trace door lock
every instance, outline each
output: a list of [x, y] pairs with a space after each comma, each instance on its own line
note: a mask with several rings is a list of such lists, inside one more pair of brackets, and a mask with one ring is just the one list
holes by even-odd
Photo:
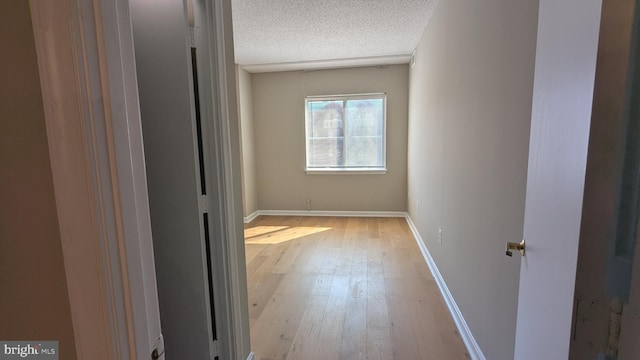
[[507, 242], [506, 245], [506, 251], [505, 251], [507, 256], [513, 256], [512, 250], [516, 250], [520, 252], [523, 257], [525, 256], [525, 241], [524, 239], [519, 243], [511, 242]]

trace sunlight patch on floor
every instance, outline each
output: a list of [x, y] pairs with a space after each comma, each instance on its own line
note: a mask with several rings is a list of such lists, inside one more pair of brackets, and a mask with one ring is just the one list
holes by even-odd
[[248, 228], [244, 230], [244, 232], [245, 240], [270, 233], [285, 229], [290, 228], [290, 226], [255, 226], [257, 227]]
[[245, 229], [245, 244], [252, 244], [256, 245], [260, 244], [264, 245], [271, 244], [277, 244], [326, 231], [333, 229], [330, 227], [307, 227], [267, 226], [258, 226], [253, 228]]

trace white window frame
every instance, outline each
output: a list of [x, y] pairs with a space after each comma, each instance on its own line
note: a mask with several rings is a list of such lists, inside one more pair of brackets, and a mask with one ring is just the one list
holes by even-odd
[[[305, 162], [304, 167], [307, 174], [386, 174], [387, 170], [387, 97], [386, 93], [363, 93], [361, 94], [347, 94], [333, 95], [311, 96], [306, 96], [304, 105], [305, 117], [305, 131], [304, 135], [305, 145]], [[343, 108], [346, 108], [346, 102], [350, 100], [361, 100], [364, 99], [383, 99], [383, 140], [382, 144], [383, 160], [383, 167], [329, 167], [321, 168], [308, 166], [309, 141], [308, 140], [308, 115], [309, 117], [308, 104], [311, 101], [343, 101], [344, 105]]]

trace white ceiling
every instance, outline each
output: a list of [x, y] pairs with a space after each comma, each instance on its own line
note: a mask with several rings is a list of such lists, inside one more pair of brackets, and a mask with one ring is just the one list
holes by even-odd
[[[330, 67], [354, 65], [370, 65], [406, 62], [417, 44], [437, 4], [436, 0], [232, 0], [235, 61], [249, 70], [259, 71], [276, 70], [284, 66], [289, 70], [295, 67]], [[306, 65], [298, 66], [291, 63]]]

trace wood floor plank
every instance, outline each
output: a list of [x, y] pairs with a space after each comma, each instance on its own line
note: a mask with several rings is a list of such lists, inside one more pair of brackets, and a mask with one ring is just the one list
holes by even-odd
[[367, 326], [367, 360], [389, 360], [393, 359], [390, 327], [378, 328], [374, 328]]
[[267, 246], [265, 245], [261, 246], [256, 246], [246, 247], [245, 250], [245, 255], [246, 263], [248, 264], [252, 262], [259, 253]]
[[333, 282], [333, 275], [319, 274], [316, 279], [316, 281], [313, 292], [313, 295], [324, 295], [328, 296], [330, 294]]
[[289, 273], [291, 268], [293, 267], [296, 262], [298, 257], [303, 249], [302, 243], [298, 242], [294, 242], [289, 245], [278, 261], [274, 266], [272, 271], [276, 273]]
[[407, 307], [409, 314], [413, 319], [412, 324], [415, 333], [423, 334], [427, 338], [433, 339], [437, 340], [429, 343], [422, 342], [418, 342], [418, 347], [421, 358], [448, 359], [438, 329], [432, 325], [435, 321], [428, 305], [416, 300], [409, 300], [407, 303]]
[[267, 274], [261, 281], [252, 283], [248, 287], [249, 318], [258, 319], [261, 315], [267, 305], [278, 287], [284, 276], [283, 274]]
[[305, 360], [315, 357], [317, 347], [321, 345], [318, 341], [322, 323], [325, 313], [329, 295], [312, 295], [307, 305], [296, 334], [287, 357], [290, 360]]
[[[414, 319], [408, 308], [408, 302], [405, 300], [388, 301], [390, 324], [393, 358], [398, 360], [409, 359], [422, 359], [418, 346], [419, 342], [423, 341], [424, 334], [420, 333], [419, 338], [415, 331]], [[438, 339], [427, 339], [431, 342]]]
[[279, 320], [273, 326], [271, 340], [261, 346], [263, 356], [274, 359], [287, 359], [289, 350], [297, 332], [301, 322], [308, 303], [315, 279], [315, 275], [296, 275], [292, 276], [293, 283], [276, 292], [280, 296], [284, 298], [282, 311], [279, 316]]
[[367, 301], [366, 297], [354, 297], [349, 295], [347, 301], [342, 340], [340, 351], [340, 360], [362, 360], [367, 359], [367, 313], [366, 311]]
[[468, 359], [468, 355], [436, 284], [404, 219], [398, 218], [287, 217], [260, 216], [245, 227], [247, 269], [252, 350], [256, 353], [258, 360], [361, 359]]
[[256, 269], [256, 273], [261, 273], [263, 274], [272, 273], [276, 265], [280, 260], [285, 253], [289, 245], [290, 244], [275, 244], [271, 246], [265, 248], [260, 254], [267, 257], [263, 263]]
[[366, 248], [357, 248], [352, 251], [351, 256], [351, 265], [350, 274], [353, 276], [366, 276], [367, 274], [368, 252]]
[[320, 274], [331, 275], [335, 275], [337, 269], [341, 262], [340, 258], [342, 250], [341, 248], [328, 248], [324, 253], [323, 259], [320, 265], [317, 270]]
[[343, 276], [335, 275], [319, 334], [318, 335], [318, 341], [320, 345], [316, 349], [314, 356], [317, 359], [336, 360], [340, 358], [340, 353], [347, 302], [349, 276]]
[[279, 334], [274, 332], [275, 327], [281, 322], [284, 315], [286, 304], [287, 295], [273, 295], [268, 301], [267, 305], [264, 309], [259, 318], [255, 322], [251, 331], [251, 333], [260, 335], [255, 335], [251, 337], [251, 342], [252, 348], [258, 355], [259, 359], [263, 360], [268, 357], [267, 354], [267, 350], [271, 342], [278, 338]]
[[251, 259], [247, 258], [246, 262], [247, 272], [247, 276], [251, 277], [253, 281], [254, 281], [258, 280], [255, 274], [257, 271], [268, 257], [268, 256], [263, 255], [259, 255], [259, 252], [258, 254], [252, 257]]
[[306, 263], [302, 264], [304, 268], [303, 272], [307, 273], [322, 274], [322, 266], [324, 262], [326, 257], [333, 255], [329, 253], [332, 248], [322, 247], [319, 242], [317, 247], [313, 251], [306, 260]]
[[387, 291], [385, 285], [385, 279], [381, 270], [375, 270], [383, 267], [375, 263], [370, 263], [369, 270], [372, 270], [368, 273], [367, 280], [367, 326], [374, 328], [382, 328], [390, 326], [389, 317], [389, 313], [387, 303]]

